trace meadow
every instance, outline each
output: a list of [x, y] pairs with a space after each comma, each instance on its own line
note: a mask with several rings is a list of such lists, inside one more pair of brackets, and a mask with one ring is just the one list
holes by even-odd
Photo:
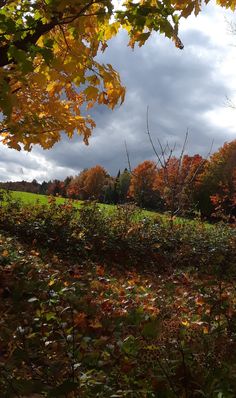
[[[20, 202], [24, 205], [49, 205], [49, 195], [36, 194], [27, 192], [15, 191], [10, 191], [10, 194], [13, 200]], [[140, 209], [142, 208], [137, 208], [138, 212], [137, 210], [135, 217], [137, 219], [141, 219], [144, 217], [150, 218], [154, 218], [158, 217], [162, 219], [162, 221], [168, 223], [169, 217], [168, 213], [160, 213], [155, 211]], [[110, 204], [98, 203], [98, 206], [108, 214], [111, 214], [117, 211], [117, 206]], [[174, 218], [174, 223], [186, 223], [195, 224], [197, 220], [191, 219], [187, 219], [179, 216]], [[68, 202], [68, 199], [60, 197], [55, 197], [55, 201], [59, 206]], [[84, 202], [80, 200], [73, 200], [73, 206], [78, 209], [80, 209]], [[204, 224], [207, 227], [211, 227], [211, 224], [206, 221]]]
[[[46, 195], [37, 194], [26, 192], [15, 191], [11, 191], [12, 199], [17, 201], [21, 201], [24, 204], [36, 205], [37, 204], [44, 205], [48, 205], [48, 198], [50, 198]], [[59, 204], [63, 204], [65, 201], [65, 199], [57, 196], [56, 201]], [[74, 201], [74, 205], [77, 207], [79, 207], [81, 203], [80, 201]]]

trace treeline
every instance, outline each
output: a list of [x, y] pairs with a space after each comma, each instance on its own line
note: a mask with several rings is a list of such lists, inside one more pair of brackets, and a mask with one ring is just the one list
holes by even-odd
[[47, 194], [47, 188], [49, 183], [45, 182], [41, 183], [43, 184], [38, 183], [36, 179], [32, 180], [32, 182], [24, 181], [25, 180], [13, 182], [12, 181], [4, 182], [0, 182], [0, 188], [3, 189], [11, 190], [16, 191], [27, 192], [34, 193]]
[[196, 212], [200, 212], [202, 217], [210, 219], [214, 218], [232, 222], [236, 216], [236, 140], [225, 144], [207, 160], [198, 155], [191, 156], [182, 154], [179, 158], [172, 156], [159, 158], [157, 162], [146, 160], [131, 171], [127, 169], [118, 172], [117, 176], [113, 177], [100, 165], [82, 171], [78, 176], [68, 177], [63, 181], [57, 180], [39, 183], [35, 179], [31, 183], [26, 181], [1, 183], [1, 188], [51, 195], [83, 200], [96, 200], [100, 202], [111, 204], [125, 203], [130, 201], [135, 202], [138, 206], [159, 211], [169, 211], [172, 217], [176, 215], [188, 215], [193, 216]]

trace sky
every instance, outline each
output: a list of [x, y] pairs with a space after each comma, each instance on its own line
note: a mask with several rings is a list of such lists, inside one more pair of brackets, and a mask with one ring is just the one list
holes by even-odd
[[190, 154], [200, 153], [203, 157], [208, 154], [213, 141], [213, 153], [226, 142], [236, 139], [236, 111], [227, 105], [227, 98], [236, 103], [236, 37], [229, 32], [229, 23], [236, 20], [234, 13], [216, 6], [212, 3], [207, 5], [197, 18], [193, 16], [183, 21], [180, 27], [180, 36], [185, 46], [183, 50], [176, 49], [173, 42], [158, 34], [154, 34], [143, 47], [132, 50], [127, 46], [128, 40], [125, 32], [121, 32], [116, 38], [111, 40], [105, 53], [99, 57], [99, 61], [111, 63], [120, 74], [122, 82], [127, 91], [125, 103], [112, 111], [103, 106], [97, 106], [92, 113], [96, 124], [89, 146], [85, 145], [80, 137], [76, 136], [71, 140], [65, 137], [50, 150], [44, 150], [36, 145], [30, 153], [10, 149], [0, 144], [0, 181], [37, 180], [63, 179], [67, 176], [78, 174], [81, 170], [100, 164], [112, 175], [116, 175], [119, 169], [127, 168], [127, 159], [124, 142], [126, 141], [132, 167], [147, 159], [156, 160], [148, 138], [146, 128], [146, 119], [147, 105], [149, 109], [149, 127], [154, 142], [158, 150], [158, 139], [164, 145], [168, 142], [170, 146], [176, 145], [176, 156], [180, 150], [187, 130], [189, 135], [186, 152]]

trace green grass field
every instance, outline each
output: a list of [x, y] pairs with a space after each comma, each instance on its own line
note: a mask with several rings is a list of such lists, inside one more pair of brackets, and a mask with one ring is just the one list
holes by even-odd
[[[11, 191], [11, 196], [14, 200], [19, 201], [24, 205], [30, 204], [31, 205], [48, 205], [49, 201], [49, 196], [46, 195], [36, 194], [25, 192], [15, 191]], [[136, 215], [137, 219], [146, 217], [150, 218], [159, 217], [164, 221], [168, 222], [168, 214], [161, 214], [157, 212], [153, 211], [143, 210], [140, 209], [140, 213]], [[112, 214], [116, 209], [116, 205], [107, 204], [103, 204], [99, 203], [100, 208], [106, 210], [106, 212]], [[180, 217], [176, 217], [175, 222], [178, 223], [196, 223], [196, 220], [191, 220]], [[67, 199], [59, 197], [56, 197], [56, 203], [61, 204], [66, 203]], [[79, 209], [83, 202], [78, 200], [73, 201], [75, 207]], [[211, 224], [205, 223], [209, 225]]]
[[[15, 200], [20, 201], [24, 204], [35, 204], [46, 205], [48, 204], [49, 196], [45, 195], [36, 194], [27, 192], [11, 191], [12, 198]], [[55, 199], [57, 203], [60, 204], [64, 203], [66, 199], [59, 197]], [[74, 202], [76, 207], [79, 207], [81, 203], [80, 201], [76, 201]]]
[[[12, 191], [11, 192], [12, 198], [17, 201], [21, 201], [24, 204], [29, 204], [36, 205], [34, 204], [46, 205], [48, 204], [49, 196], [45, 195], [35, 194], [26, 192]], [[116, 205], [104, 204], [99, 204], [100, 207], [105, 209], [109, 212], [113, 212], [116, 208]], [[152, 217], [157, 216], [155, 215], [159, 214], [151, 211], [143, 210], [142, 213], [143, 216], [147, 216]], [[59, 197], [56, 198], [56, 203], [61, 204], [65, 203], [67, 199]], [[75, 207], [79, 208], [83, 202], [78, 200], [74, 200], [74, 203], [73, 201]]]

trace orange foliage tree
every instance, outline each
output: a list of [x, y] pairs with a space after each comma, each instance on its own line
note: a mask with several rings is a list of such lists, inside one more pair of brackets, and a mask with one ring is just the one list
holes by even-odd
[[157, 167], [156, 163], [152, 161], [146, 160], [137, 166], [132, 172], [132, 174], [129, 191], [129, 197], [135, 200], [138, 205], [142, 207], [157, 208], [161, 206], [161, 202], [160, 198], [159, 193], [155, 184], [156, 179], [157, 175]]
[[69, 197], [78, 198], [83, 200], [92, 199], [100, 200], [102, 199], [109, 175], [103, 167], [97, 164], [95, 167], [82, 171], [77, 177], [73, 178], [68, 186], [67, 190], [67, 194]]
[[105, 169], [101, 166], [99, 165], [94, 166], [96, 167], [91, 168], [87, 171], [86, 176], [84, 183], [84, 190], [86, 194], [87, 198], [93, 199], [97, 199], [97, 200], [102, 198], [104, 192], [104, 188], [106, 184], [107, 179], [109, 178], [108, 174]]

